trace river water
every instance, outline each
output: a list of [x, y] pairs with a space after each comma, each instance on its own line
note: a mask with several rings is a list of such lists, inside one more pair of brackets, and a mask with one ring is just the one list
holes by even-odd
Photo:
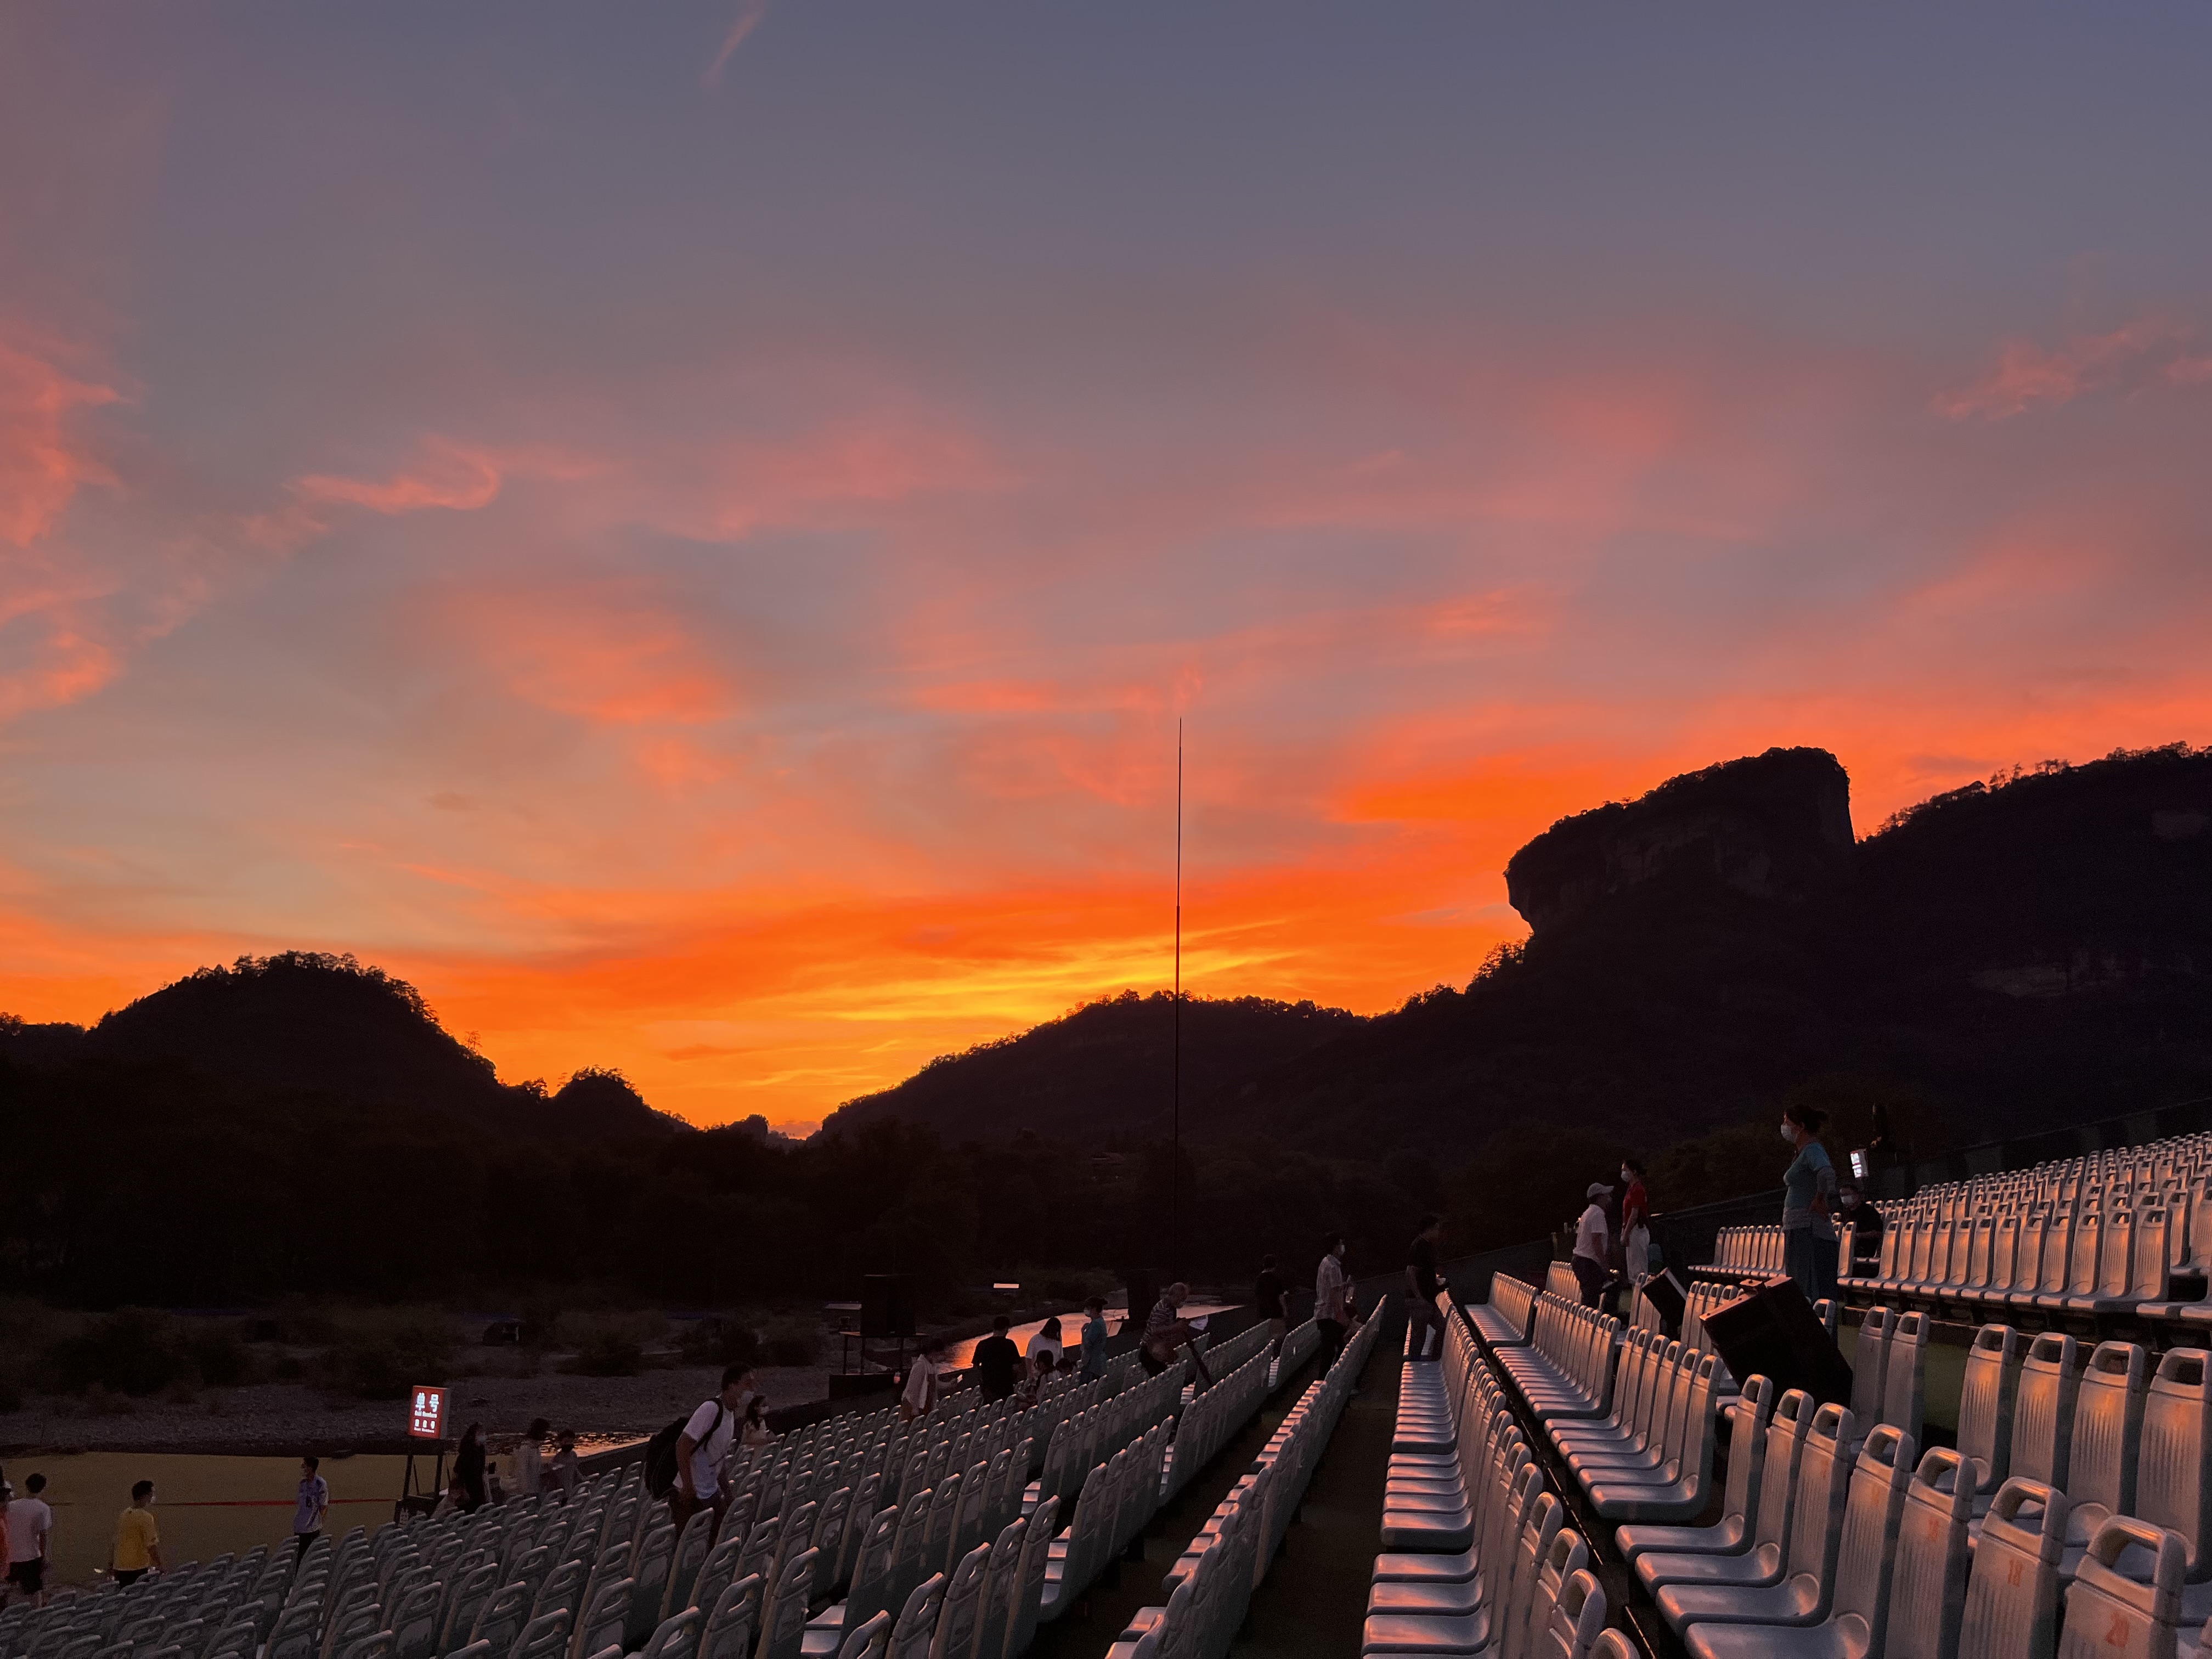
[[[1079, 1352], [1084, 1316], [1080, 1311], [1060, 1316], [1064, 1345], [1071, 1352]], [[964, 1369], [972, 1364], [975, 1347], [983, 1335], [968, 1338], [951, 1346], [945, 1363], [953, 1369]], [[1222, 1304], [1194, 1300], [1182, 1307], [1183, 1317], [1195, 1321], [1238, 1304]], [[1009, 1336], [1025, 1353], [1029, 1339], [1043, 1327], [1043, 1319], [1010, 1328]], [[1104, 1312], [1109, 1328], [1118, 1334], [1127, 1315], [1127, 1308], [1109, 1307]]]

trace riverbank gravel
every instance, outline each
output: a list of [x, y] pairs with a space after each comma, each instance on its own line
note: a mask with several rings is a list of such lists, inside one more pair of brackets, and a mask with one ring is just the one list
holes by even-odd
[[[88, 1415], [78, 1401], [33, 1397], [22, 1410], [0, 1413], [0, 1455], [18, 1456], [34, 1451], [218, 1452], [239, 1455], [405, 1449], [405, 1407], [400, 1401], [368, 1401], [295, 1383], [269, 1383], [205, 1392], [191, 1403], [154, 1398], [130, 1401], [128, 1410]], [[623, 1377], [592, 1377], [550, 1372], [534, 1376], [466, 1376], [452, 1382], [455, 1431], [478, 1420], [494, 1435], [522, 1431], [535, 1416], [584, 1436], [647, 1436], [714, 1394], [720, 1382], [720, 1366], [685, 1366]], [[760, 1367], [757, 1382], [772, 1409], [823, 1399], [828, 1370], [818, 1367]]]

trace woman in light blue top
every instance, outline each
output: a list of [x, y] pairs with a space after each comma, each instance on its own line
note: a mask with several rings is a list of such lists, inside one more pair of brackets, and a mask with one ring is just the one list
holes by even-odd
[[1837, 1183], [1832, 1164], [1818, 1136], [1826, 1120], [1825, 1113], [1808, 1106], [1785, 1106], [1780, 1127], [1781, 1137], [1797, 1151], [1784, 1176], [1785, 1195], [1783, 1218], [1785, 1269], [1810, 1303], [1833, 1296], [1838, 1269], [1836, 1233], [1832, 1218]]

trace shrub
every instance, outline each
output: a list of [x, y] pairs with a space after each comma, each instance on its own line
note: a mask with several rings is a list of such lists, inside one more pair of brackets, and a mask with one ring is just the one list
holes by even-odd
[[736, 1315], [703, 1318], [686, 1328], [681, 1340], [681, 1351], [688, 1362], [696, 1364], [756, 1364], [763, 1362], [763, 1345], [758, 1333]]
[[142, 1396], [155, 1394], [186, 1375], [192, 1364], [175, 1320], [155, 1310], [128, 1308], [88, 1322], [81, 1330], [54, 1346], [52, 1357], [64, 1389], [86, 1393], [96, 1389]]
[[190, 1332], [184, 1343], [193, 1368], [205, 1384], [234, 1388], [253, 1379], [254, 1355], [232, 1325], [210, 1323]]
[[633, 1376], [641, 1368], [644, 1346], [632, 1331], [618, 1325], [610, 1325], [591, 1331], [580, 1344], [568, 1369], [577, 1374], [593, 1376]]
[[820, 1322], [815, 1317], [795, 1316], [770, 1320], [762, 1334], [761, 1355], [768, 1364], [786, 1366], [808, 1366], [818, 1362], [822, 1343]]
[[451, 1364], [453, 1334], [449, 1321], [435, 1311], [396, 1310], [358, 1317], [342, 1328], [338, 1340], [328, 1352], [325, 1361], [338, 1384], [361, 1398], [402, 1399], [412, 1383], [445, 1380]]

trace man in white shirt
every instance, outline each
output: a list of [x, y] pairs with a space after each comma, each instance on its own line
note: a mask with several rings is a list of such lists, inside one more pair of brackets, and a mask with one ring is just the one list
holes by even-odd
[[35, 1607], [44, 1607], [43, 1576], [47, 1565], [52, 1510], [41, 1497], [46, 1484], [44, 1474], [33, 1473], [25, 1480], [26, 1497], [13, 1500], [7, 1507], [7, 1583], [15, 1595]]
[[921, 1350], [910, 1364], [907, 1382], [900, 1401], [902, 1419], [909, 1422], [927, 1415], [937, 1401], [945, 1345], [942, 1337], [932, 1337], [926, 1341]]
[[1579, 1222], [1571, 1264], [1581, 1289], [1583, 1305], [1599, 1307], [1608, 1275], [1610, 1229], [1603, 1201], [1610, 1196], [1613, 1189], [1604, 1183], [1594, 1182], [1586, 1190], [1589, 1204]]
[[669, 1496], [672, 1516], [679, 1534], [690, 1516], [703, 1508], [714, 1508], [719, 1519], [728, 1501], [722, 1488], [721, 1472], [752, 1396], [752, 1370], [740, 1364], [726, 1368], [719, 1397], [702, 1402], [688, 1420], [677, 1443], [677, 1477]]
[[1316, 1274], [1315, 1316], [1323, 1336], [1322, 1369], [1325, 1373], [1342, 1350], [1351, 1320], [1347, 1280], [1342, 1263], [1346, 1242], [1340, 1231], [1325, 1234], [1324, 1250]]

